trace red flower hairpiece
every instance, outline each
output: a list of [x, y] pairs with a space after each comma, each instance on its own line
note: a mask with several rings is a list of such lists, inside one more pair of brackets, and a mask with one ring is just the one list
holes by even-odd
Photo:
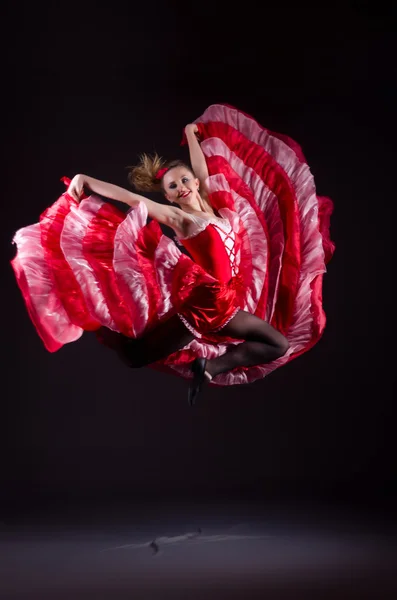
[[159, 170], [158, 170], [155, 176], [156, 178], [156, 179], [160, 180], [168, 170], [168, 168], [163, 168]]

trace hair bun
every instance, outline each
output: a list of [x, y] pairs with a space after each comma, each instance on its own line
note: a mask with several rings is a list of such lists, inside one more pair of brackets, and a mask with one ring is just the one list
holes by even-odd
[[128, 179], [137, 191], [156, 191], [161, 189], [161, 181], [156, 176], [159, 170], [163, 168], [166, 163], [167, 162], [156, 153], [153, 157], [144, 153], [140, 155], [140, 162], [136, 165], [130, 168]]

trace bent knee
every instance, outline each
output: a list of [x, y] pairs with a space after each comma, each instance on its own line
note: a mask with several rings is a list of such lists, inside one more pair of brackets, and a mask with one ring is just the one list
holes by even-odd
[[283, 336], [283, 338], [277, 343], [276, 350], [277, 354], [277, 358], [280, 358], [286, 354], [290, 347], [290, 344], [287, 338]]

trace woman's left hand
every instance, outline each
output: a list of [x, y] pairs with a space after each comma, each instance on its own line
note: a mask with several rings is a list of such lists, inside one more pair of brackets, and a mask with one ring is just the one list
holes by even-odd
[[197, 135], [199, 131], [198, 128], [197, 124], [194, 123], [186, 125], [185, 130], [186, 135], [191, 132], [192, 133]]

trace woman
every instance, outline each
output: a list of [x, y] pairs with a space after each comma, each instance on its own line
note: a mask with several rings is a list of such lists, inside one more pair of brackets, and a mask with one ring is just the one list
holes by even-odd
[[[316, 196], [312, 177], [300, 149], [292, 140], [267, 131], [248, 116], [225, 105], [214, 105], [185, 130], [192, 168], [179, 161], [164, 164], [160, 159], [143, 156], [141, 164], [131, 170], [130, 179], [138, 191], [161, 189], [171, 206], [163, 205], [119, 187], [80, 174], [70, 182], [67, 193], [44, 214], [33, 233], [41, 237], [27, 252], [24, 243], [33, 232], [26, 228], [17, 234], [18, 253], [13, 265], [31, 315], [48, 349], [53, 350], [81, 335], [82, 330], [100, 329], [104, 342], [116, 349], [122, 358], [132, 366], [170, 367], [185, 378], [194, 375], [188, 398], [193, 402], [205, 378], [221, 385], [230, 385], [254, 381], [311, 347], [321, 336], [325, 323], [321, 299], [322, 275], [334, 249], [328, 231], [332, 202]], [[54, 297], [58, 302], [63, 325], [55, 331], [46, 307], [33, 302], [25, 278], [38, 244], [43, 248], [42, 264], [49, 267], [48, 287], [51, 291], [51, 318], [54, 314]], [[113, 207], [92, 196], [86, 197], [85, 191], [123, 202], [133, 207], [127, 218]], [[158, 223], [170, 226], [190, 255], [182, 254], [171, 240], [162, 234]], [[147, 225], [147, 215], [154, 220]]]

